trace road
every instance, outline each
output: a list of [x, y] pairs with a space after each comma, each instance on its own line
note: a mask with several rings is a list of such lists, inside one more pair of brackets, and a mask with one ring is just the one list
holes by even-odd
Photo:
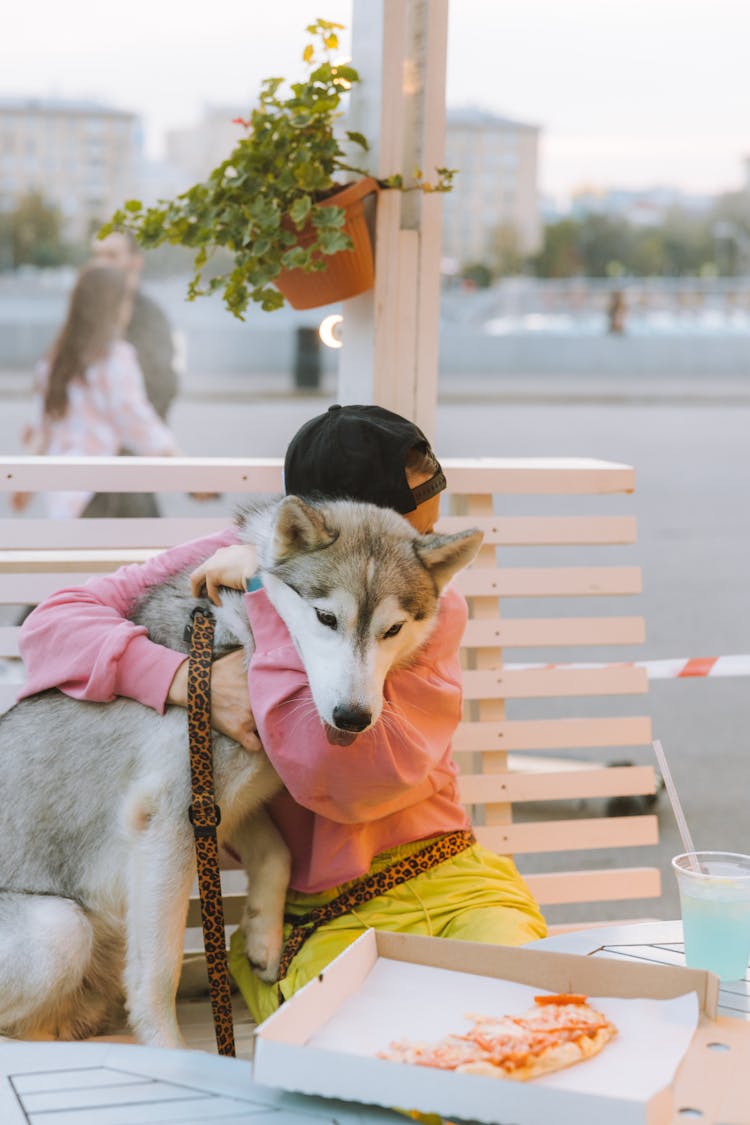
[[[631, 463], [638, 470], [636, 496], [595, 502], [599, 511], [635, 513], [639, 526], [638, 547], [603, 551], [601, 562], [639, 562], [644, 570], [644, 592], [632, 604], [612, 606], [614, 612], [642, 611], [648, 625], [645, 649], [579, 652], [573, 658], [615, 659], [708, 656], [750, 652], [750, 523], [748, 519], [750, 382], [724, 379], [709, 386], [695, 378], [646, 381], [504, 379], [456, 377], [443, 386], [438, 408], [435, 447], [444, 456], [584, 456]], [[669, 758], [697, 847], [749, 852], [747, 810], [750, 787], [750, 682], [740, 678], [655, 682], [645, 703]], [[192, 454], [278, 456], [299, 424], [334, 400], [330, 392], [308, 397], [290, 396], [280, 382], [247, 384], [236, 378], [212, 384], [206, 379], [190, 382], [172, 417], [180, 445]], [[638, 903], [635, 915], [676, 916], [678, 907], [668, 859], [681, 848], [670, 810], [662, 802], [660, 848], [634, 849], [628, 861], [633, 865], [661, 863], [666, 895], [660, 904]], [[17, 434], [29, 408], [17, 382], [0, 378], [0, 447], [9, 452], [19, 449]], [[523, 871], [577, 866], [575, 852], [559, 857], [527, 857], [518, 862]], [[634, 917], [634, 904], [613, 904], [605, 909], [581, 908], [577, 916]], [[509, 501], [506, 511], [554, 512], [557, 500]], [[604, 701], [610, 713], [640, 713], [644, 700]], [[542, 563], [538, 552], [516, 549], [505, 556], [509, 564]], [[165, 507], [176, 514], [195, 509], [186, 497], [168, 497]], [[512, 652], [509, 659], [555, 659], [558, 653]], [[535, 714], [561, 714], [561, 703], [535, 703]], [[626, 755], [639, 763], [652, 760], [649, 748]], [[576, 548], [556, 555], [575, 565]], [[609, 612], [601, 602], [581, 612]], [[578, 703], [563, 704], [572, 713], [583, 713]], [[551, 815], [571, 816], [569, 809], [550, 809]], [[593, 510], [592, 501], [581, 501], [582, 510]], [[204, 507], [206, 515], [222, 508]]]

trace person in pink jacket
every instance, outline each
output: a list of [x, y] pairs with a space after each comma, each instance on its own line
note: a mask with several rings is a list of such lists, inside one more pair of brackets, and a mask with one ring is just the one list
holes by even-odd
[[[261, 589], [246, 593], [245, 602], [256, 646], [247, 672], [240, 651], [215, 662], [212, 674], [212, 722], [252, 752], [262, 746], [287, 788], [272, 801], [271, 813], [292, 853], [292, 874], [287, 900], [286, 953], [278, 985], [264, 984], [250, 969], [240, 931], [231, 938], [231, 969], [256, 1021], [265, 1018], [368, 927], [517, 945], [544, 936], [546, 923], [511, 859], [487, 851], [474, 841], [459, 795], [450, 739], [461, 716], [461, 677], [458, 652], [467, 617], [465, 600], [449, 586], [442, 596], [437, 627], [413, 664], [391, 671], [384, 685], [390, 716], [344, 747], [330, 743], [315, 710], [301, 659], [284, 624]], [[149, 560], [52, 595], [31, 614], [21, 632], [21, 651], [28, 672], [23, 696], [55, 687], [77, 698], [105, 702], [124, 695], [162, 712], [168, 704], [186, 706], [187, 658], [150, 641], [144, 629], [127, 620], [132, 605], [152, 584], [191, 566], [193, 590], [219, 599], [218, 586], [244, 587], [255, 568], [254, 552], [230, 530], [176, 547]], [[411, 422], [377, 406], [336, 406], [305, 424], [291, 442], [285, 458], [285, 492], [304, 496], [349, 497], [397, 509], [421, 533], [433, 528], [445, 479], [424, 434]], [[315, 927], [308, 914], [324, 906], [323, 922]]]

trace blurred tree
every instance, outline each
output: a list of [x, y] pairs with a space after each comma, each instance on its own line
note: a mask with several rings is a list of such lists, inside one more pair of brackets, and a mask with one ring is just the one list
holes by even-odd
[[59, 208], [47, 202], [39, 192], [31, 192], [20, 199], [13, 209], [4, 216], [9, 231], [10, 263], [13, 268], [23, 265], [52, 266], [64, 264], [69, 260], [69, 251], [62, 237], [62, 215]]
[[750, 273], [750, 192], [745, 191], [724, 194], [718, 198], [710, 216], [715, 255], [720, 273], [732, 276]]
[[13, 265], [13, 254], [12, 235], [10, 217], [8, 212], [0, 211], [0, 272], [12, 269]]
[[750, 234], [750, 192], [746, 191], [725, 193], [718, 197], [712, 211], [712, 218], [727, 220], [744, 229], [746, 233]]
[[612, 276], [612, 265], [617, 262], [620, 266], [614, 271], [617, 276], [629, 271], [632, 245], [632, 227], [628, 224], [606, 215], [590, 214], [581, 222], [578, 244], [586, 275], [592, 277], [603, 277]]
[[663, 272], [670, 276], [696, 276], [703, 265], [714, 258], [714, 245], [711, 230], [711, 223], [706, 216], [696, 216], [676, 208], [668, 212], [661, 227], [664, 249], [664, 261]]
[[471, 283], [478, 288], [488, 288], [492, 283], [493, 277], [491, 269], [483, 262], [469, 264], [461, 269], [461, 276], [463, 280]]
[[[541, 277], [567, 277], [581, 275], [593, 277], [632, 276], [696, 276], [714, 271], [723, 274], [736, 272], [733, 245], [726, 246], [723, 255], [717, 255], [717, 241], [741, 244], [745, 229], [739, 222], [717, 219], [714, 213], [698, 215], [676, 208], [667, 213], [660, 224], [644, 226], [632, 224], [607, 215], [591, 214], [579, 220], [566, 219], [545, 227], [543, 249], [533, 260], [534, 271]], [[750, 215], [748, 215], [747, 244], [750, 257]]]
[[665, 252], [663, 234], [659, 227], [645, 227], [636, 232], [633, 242], [630, 272], [637, 276], [653, 277], [662, 275], [667, 272], [665, 268]]
[[530, 260], [534, 271], [539, 277], [558, 278], [576, 276], [585, 272], [583, 259], [579, 247], [580, 225], [576, 220], [564, 219], [545, 226], [542, 249]]
[[517, 275], [523, 272], [525, 257], [521, 248], [519, 231], [513, 223], [503, 223], [496, 228], [492, 242], [490, 267], [494, 278]]

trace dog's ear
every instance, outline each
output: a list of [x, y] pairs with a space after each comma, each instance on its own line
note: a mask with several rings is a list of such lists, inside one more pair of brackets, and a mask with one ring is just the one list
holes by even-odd
[[423, 564], [429, 571], [439, 590], [442, 590], [456, 573], [470, 564], [478, 552], [483, 540], [483, 533], [476, 529], [468, 529], [452, 535], [432, 534], [421, 536], [414, 541], [415, 550]]
[[281, 502], [277, 510], [273, 539], [273, 553], [275, 561], [282, 562], [298, 554], [316, 551], [331, 545], [337, 537], [337, 533], [329, 529], [321, 511], [305, 503], [297, 496], [287, 496]]

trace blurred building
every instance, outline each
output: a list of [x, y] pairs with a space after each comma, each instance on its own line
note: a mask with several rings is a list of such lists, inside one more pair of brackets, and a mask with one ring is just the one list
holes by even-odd
[[497, 255], [498, 237], [516, 240], [518, 252], [524, 256], [538, 249], [541, 241], [541, 226], [538, 193], [538, 159], [539, 127], [514, 121], [477, 109], [448, 109], [446, 123], [446, 166], [459, 169], [452, 191], [443, 197], [443, 252], [445, 257], [455, 261], [459, 267], [475, 263], [492, 264]]
[[195, 182], [204, 180], [213, 169], [227, 158], [238, 142], [245, 134], [245, 129], [234, 121], [243, 111], [235, 106], [205, 106], [203, 112], [203, 117], [193, 125], [168, 131], [166, 137], [165, 164], [172, 168], [172, 174], [179, 174], [184, 188]]
[[696, 214], [706, 213], [715, 201], [715, 197], [705, 194], [691, 194], [674, 187], [660, 186], [638, 189], [610, 187], [606, 188], [587, 187], [579, 189], [571, 195], [570, 215], [577, 220], [593, 214], [603, 215], [622, 220], [636, 226], [653, 226], [661, 224], [668, 212], [675, 209]]
[[48, 99], [0, 98], [0, 209], [10, 210], [20, 198], [32, 192], [40, 193], [46, 201], [59, 207], [64, 217], [64, 236], [71, 241], [84, 241], [127, 198], [136, 193], [142, 142], [140, 122], [135, 114], [91, 102]]

